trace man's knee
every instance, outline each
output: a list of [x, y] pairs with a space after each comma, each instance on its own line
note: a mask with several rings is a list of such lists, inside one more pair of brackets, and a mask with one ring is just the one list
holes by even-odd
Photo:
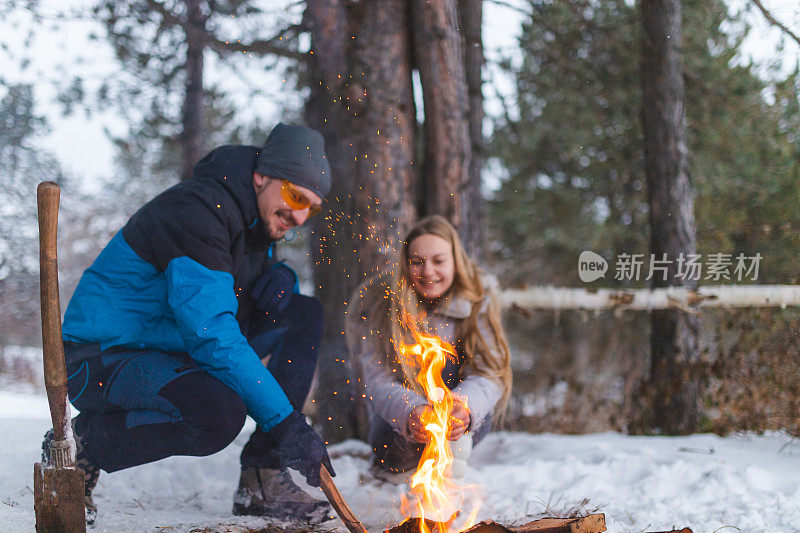
[[233, 390], [215, 378], [204, 372], [192, 372], [167, 385], [160, 394], [176, 406], [180, 412], [180, 422], [187, 434], [187, 441], [191, 448], [187, 453], [191, 455], [202, 456], [209, 455], [222, 450], [234, 440], [244, 425], [247, 411], [243, 401]]
[[285, 316], [291, 322], [291, 326], [299, 327], [305, 330], [318, 330], [321, 336], [323, 324], [323, 308], [321, 303], [317, 298], [298, 294], [294, 294], [288, 308]]
[[284, 318], [285, 325], [289, 327], [283, 344], [301, 342], [301, 344], [311, 349], [302, 350], [303, 356], [316, 359], [317, 353], [314, 348], [318, 347], [322, 336], [323, 326], [323, 308], [319, 300], [313, 297], [294, 294], [289, 309]]
[[299, 341], [303, 344], [308, 344], [313, 347], [318, 345], [322, 335], [324, 321], [322, 305], [318, 299], [300, 294], [294, 294], [287, 308], [279, 320], [275, 321], [259, 316], [253, 318], [248, 326], [248, 341], [255, 351], [261, 357], [281, 351], [283, 346]]

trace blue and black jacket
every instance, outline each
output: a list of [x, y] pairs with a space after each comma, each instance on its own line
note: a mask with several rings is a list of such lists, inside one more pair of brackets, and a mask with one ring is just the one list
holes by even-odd
[[291, 413], [292, 406], [279, 385], [247, 342], [241, 328], [254, 305], [249, 293], [260, 273], [270, 266], [274, 244], [262, 228], [251, 178], [259, 148], [250, 146], [223, 146], [212, 151], [196, 165], [192, 178], [171, 187], [143, 206], [112, 239], [83, 275], [65, 313], [62, 335], [65, 341], [99, 344], [102, 351], [113, 346], [188, 353], [200, 367], [230, 387], [242, 398], [250, 414], [264, 431], [269, 430]]

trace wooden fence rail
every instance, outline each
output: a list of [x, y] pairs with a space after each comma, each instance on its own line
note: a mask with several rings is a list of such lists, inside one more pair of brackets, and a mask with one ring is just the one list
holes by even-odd
[[499, 295], [502, 308], [510, 308], [514, 307], [531, 310], [565, 310], [572, 309], [595, 310], [609, 309], [628, 310], [650, 310], [676, 308], [695, 313], [701, 308], [714, 307], [775, 307], [800, 306], [800, 285], [730, 285], [726, 286], [702, 286], [695, 291], [679, 287], [652, 289], [599, 289], [548, 287], [532, 287], [520, 289], [506, 289]]

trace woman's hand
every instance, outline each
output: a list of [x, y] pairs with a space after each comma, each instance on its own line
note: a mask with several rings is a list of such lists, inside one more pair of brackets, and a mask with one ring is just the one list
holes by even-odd
[[[453, 406], [450, 413], [449, 422], [450, 427], [446, 438], [451, 441], [457, 440], [464, 435], [470, 425], [471, 419], [470, 412], [465, 402], [461, 398], [453, 397]], [[430, 439], [430, 434], [425, 430], [423, 420], [431, 418], [429, 412], [433, 408], [429, 405], [421, 405], [414, 408], [411, 413], [407, 422], [408, 431], [413, 441], [421, 443], [427, 443]]]
[[471, 419], [471, 414], [465, 402], [461, 399], [455, 396], [453, 398], [453, 406], [450, 414], [449, 431], [447, 436], [448, 440], [453, 441], [457, 440], [464, 435], [470, 425]]
[[419, 405], [413, 409], [408, 419], [407, 424], [408, 431], [413, 441], [420, 443], [427, 443], [430, 439], [429, 433], [424, 429], [424, 425], [422, 420], [426, 411], [432, 410], [431, 405]]

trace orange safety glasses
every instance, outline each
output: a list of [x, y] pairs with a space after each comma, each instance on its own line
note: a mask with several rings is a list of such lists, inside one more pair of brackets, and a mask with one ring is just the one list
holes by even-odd
[[314, 204], [290, 182], [286, 180], [282, 180], [281, 195], [286, 204], [293, 210], [303, 210], [307, 208], [309, 209], [308, 216], [310, 218], [316, 216], [320, 212], [322, 207], [321, 204]]

